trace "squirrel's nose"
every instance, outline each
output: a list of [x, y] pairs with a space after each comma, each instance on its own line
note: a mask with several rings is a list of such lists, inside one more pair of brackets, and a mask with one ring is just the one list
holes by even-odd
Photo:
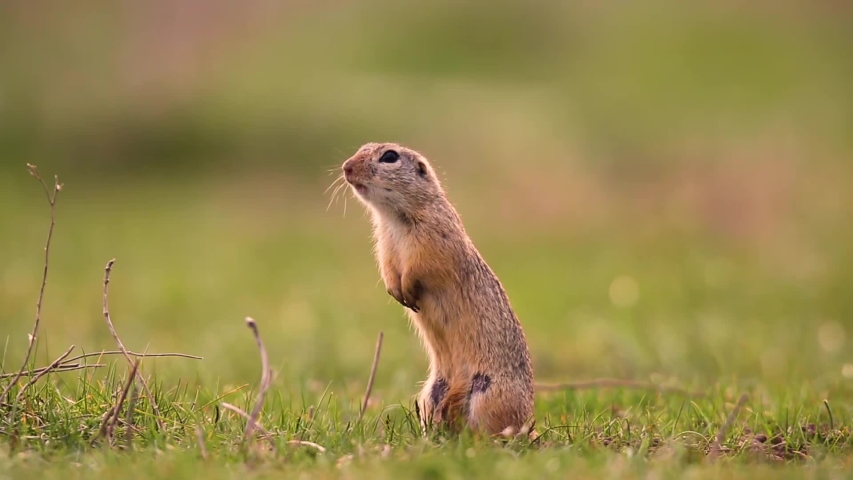
[[353, 167], [351, 163], [348, 161], [343, 164], [343, 170], [346, 175], [351, 175], [353, 171]]

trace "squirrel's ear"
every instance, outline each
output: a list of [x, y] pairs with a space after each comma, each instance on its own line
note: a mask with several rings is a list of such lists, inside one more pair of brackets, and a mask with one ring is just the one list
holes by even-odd
[[426, 178], [428, 174], [427, 171], [425, 164], [421, 161], [417, 161], [417, 165], [418, 173], [422, 178]]

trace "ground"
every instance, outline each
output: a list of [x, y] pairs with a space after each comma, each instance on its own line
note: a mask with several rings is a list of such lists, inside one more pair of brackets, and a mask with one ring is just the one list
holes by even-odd
[[[201, 468], [212, 478], [303, 473], [318, 476], [514, 477], [520, 475], [716, 476], [723, 472], [737, 476], [824, 473], [837, 475], [850, 464], [851, 374], [843, 325], [827, 315], [848, 302], [839, 290], [835, 302], [815, 303], [832, 291], [831, 285], [809, 291], [810, 277], [798, 271], [784, 278], [775, 264], [720, 243], [704, 247], [693, 237], [660, 245], [640, 236], [599, 237], [594, 244], [582, 236], [552, 234], [543, 238], [519, 238], [486, 216], [471, 222], [470, 232], [505, 283], [528, 334], [539, 384], [608, 379], [616, 382], [540, 390], [536, 398], [537, 440], [450, 437], [439, 431], [420, 437], [411, 401], [425, 372], [425, 357], [399, 307], [384, 296], [370, 252], [369, 225], [352, 200], [344, 217], [341, 202], [325, 212], [325, 202], [312, 202], [299, 209], [289, 208], [294, 189], [273, 205], [269, 195], [233, 197], [228, 193], [267, 186], [254, 178], [229, 188], [211, 183], [158, 190], [155, 196], [172, 207], [165, 215], [146, 215], [151, 190], [114, 189], [87, 196], [66, 182], [58, 197], [50, 267], [34, 366], [47, 365], [72, 343], [82, 350], [116, 349], [102, 314], [103, 266], [113, 256], [109, 304], [116, 330], [130, 351], [184, 352], [204, 359], [148, 358], [140, 365], [156, 398], [164, 430], [160, 430], [139, 383], [127, 395], [115, 427], [113, 445], [96, 436], [105, 413], [122, 395], [130, 365], [120, 356], [104, 357], [104, 368], [50, 375], [30, 387], [13, 413], [11, 394], [5, 405], [3, 472], [16, 478], [25, 475], [107, 477], [117, 475], [195, 477]], [[28, 331], [41, 278], [42, 244], [49, 224], [49, 207], [39, 186], [23, 172], [5, 194], [18, 200], [7, 212], [5, 250], [22, 252], [8, 261], [3, 288], [13, 314], [8, 316], [7, 365], [18, 365], [25, 345], [17, 340]], [[245, 419], [221, 406], [225, 402], [251, 412], [260, 385], [261, 357], [244, 317], [255, 317], [275, 375], [259, 419], [267, 433], [243, 446]], [[379, 330], [385, 335], [375, 382], [364, 419], [357, 419]], [[708, 455], [722, 429], [717, 461]], [[312, 442], [323, 447], [291, 444], [292, 440]]]
[[[853, 296], [853, 169], [850, 8], [845, 2], [604, 2], [430, 2], [401, 8], [399, 2], [200, 2], [211, 8], [176, 8], [173, 1], [103, 2], [96, 10], [57, 1], [49, 8], [26, 1], [6, 0], [0, 23], [0, 302], [3, 348], [0, 408], [0, 478], [409, 478], [619, 477], [624, 478], [843, 478], [853, 465]], [[525, 329], [536, 378], [536, 440], [418, 433], [412, 402], [426, 373], [426, 357], [400, 306], [386, 294], [371, 254], [369, 218], [353, 198], [327, 191], [342, 161], [367, 141], [397, 141], [424, 152], [433, 162], [477, 247], [501, 279]], [[40, 186], [27, 172], [28, 161], [62, 182], [39, 324], [28, 368], [45, 367], [75, 346], [64, 360], [87, 367], [11, 382], [25, 359], [42, 281], [50, 209]], [[132, 353], [180, 353], [199, 357], [147, 357], [138, 365], [159, 414], [122, 354], [72, 358], [118, 347], [103, 313], [105, 267], [112, 258], [108, 310], [117, 335]], [[245, 318], [255, 319], [273, 376], [258, 416], [260, 433], [244, 441], [247, 420], [233, 409], [252, 412], [262, 384], [262, 356]], [[383, 341], [367, 408], [359, 420], [380, 331]]]

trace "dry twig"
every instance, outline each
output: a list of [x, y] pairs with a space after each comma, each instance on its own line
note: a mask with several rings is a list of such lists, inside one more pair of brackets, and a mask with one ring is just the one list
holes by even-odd
[[[128, 351], [123, 344], [116, 331], [110, 316], [108, 304], [108, 288], [110, 277], [111, 269], [116, 259], [112, 259], [106, 263], [105, 269], [103, 295], [103, 314], [111, 333], [121, 352], [125, 357], [129, 365], [133, 366], [134, 362]], [[134, 372], [138, 377], [145, 393], [151, 404], [160, 430], [164, 430], [165, 426], [162, 421], [162, 417], [154, 397], [141, 373], [135, 367]]]
[[735, 421], [740, 410], [746, 402], [749, 397], [745, 393], [741, 395], [733, 409], [729, 414], [725, 423], [721, 427], [718, 432], [713, 443], [710, 448], [708, 454], [711, 460], [715, 459], [720, 455], [722, 447], [721, 445], [725, 438], [729, 429], [731, 428]]
[[142, 362], [138, 358], [133, 364], [132, 368], [128, 376], [128, 378], [114, 409], [112, 417], [109, 421], [106, 431], [107, 437], [111, 440], [113, 437], [113, 433], [119, 417], [121, 409], [126, 399], [131, 386], [133, 385], [135, 377], [138, 371], [139, 364]]
[[99, 430], [90, 441], [90, 446], [94, 446], [97, 439], [106, 436], [111, 439], [114, 426], [120, 413], [121, 407], [127, 395], [129, 389], [137, 372], [140, 361], [136, 360], [133, 364], [127, 382], [123, 388], [116, 405], [110, 407], [103, 416]]
[[[55, 373], [85, 369], [106, 367], [106, 364], [80, 364], [77, 360], [94, 357], [101, 357], [107, 355], [113, 355], [124, 354], [119, 350], [113, 351], [104, 351], [87, 353], [63, 360], [59, 365], [51, 369]], [[180, 353], [140, 353], [130, 351], [126, 352], [133, 357], [143, 357], [147, 358], [162, 357], [184, 358], [202, 360], [204, 357]], [[47, 366], [29, 370], [23, 371], [20, 376], [30, 376], [39, 374], [51, 368]], [[0, 374], [0, 379], [13, 377], [18, 375], [17, 371], [16, 373], [12, 373]]]
[[130, 371], [130, 375], [127, 376], [127, 381], [124, 385], [124, 387], [121, 392], [121, 395], [118, 399], [113, 417], [110, 421], [110, 424], [107, 428], [107, 435], [111, 438], [113, 438], [113, 433], [118, 423], [118, 417], [121, 412], [121, 407], [124, 406], [124, 402], [127, 398], [127, 393], [133, 385], [133, 380], [139, 370], [139, 364], [143, 361], [137, 359], [133, 363], [133, 367]]
[[115, 410], [115, 406], [111, 406], [104, 414], [102, 417], [100, 426], [98, 432], [94, 435], [90, 441], [90, 446], [94, 446], [97, 439], [105, 435], [107, 431], [107, 428]]
[[131, 351], [111, 350], [113, 351], [102, 350], [104, 351], [92, 352], [73, 357], [68, 359], [63, 363], [71, 362], [86, 358], [95, 357], [99, 357], [107, 355], [111, 355], [126, 354], [132, 357], [142, 357], [146, 358], [165, 357], [185, 358], [197, 360], [203, 360], [203, 357], [180, 353], [139, 353]]
[[33, 385], [41, 378], [57, 367], [61, 363], [63, 359], [67, 357], [76, 346], [73, 345], [65, 351], [62, 355], [55, 360], [47, 367], [42, 371], [31, 379], [18, 393], [16, 397], [16, 403], [19, 403], [22, 399], [26, 391], [29, 387]]
[[260, 336], [255, 320], [247, 316], [245, 320], [247, 325], [252, 331], [259, 349], [262, 363], [262, 372], [261, 383], [255, 405], [249, 417], [244, 434], [244, 439], [248, 441], [257, 423], [264, 401], [266, 393], [271, 384], [272, 378], [271, 372], [269, 368], [267, 353]]
[[371, 370], [367, 386], [357, 421], [360, 422], [366, 410], [371, 393], [375, 378], [376, 373], [378, 366], [384, 333], [380, 331], [378, 336]]
[[58, 181], [58, 176], [54, 177], [54, 185], [52, 195], [46, 184], [42, 178], [38, 169], [35, 165], [27, 164], [30, 174], [38, 180], [42, 186], [50, 206], [51, 217], [50, 224], [44, 249], [44, 257], [43, 272], [40, 290], [36, 306], [36, 314], [33, 328], [29, 338], [29, 345], [21, 368], [18, 373], [6, 387], [0, 395], [0, 399], [4, 399], [7, 395], [13, 386], [23, 374], [30, 359], [33, 351], [40, 322], [42, 305], [46, 285], [49, 266], [49, 255], [51, 242], [55, 224], [55, 206], [58, 193], [62, 189], [62, 185]]
[[[223, 401], [220, 405], [224, 408], [233, 412], [241, 416], [248, 421], [252, 420], [251, 419], [250, 415], [243, 410], [236, 406], [232, 404]], [[273, 435], [261, 425], [256, 423], [255, 428], [263, 434], [263, 435], [270, 436]]]
[[[53, 373], [58, 373], [91, 368], [98, 368], [105, 367], [107, 364], [90, 364], [68, 363], [68, 359], [59, 364], [57, 367], [52, 369], [48, 366], [26, 371], [25, 370], [21, 376], [26, 376], [28, 377], [40, 374], [50, 369]], [[9, 373], [0, 375], [0, 378], [9, 378], [18, 375], [17, 371], [16, 373]]]
[[[291, 440], [284, 442], [289, 445], [299, 445], [313, 447], [322, 453], [326, 452], [326, 448], [316, 443], [308, 441], [298, 440]], [[233, 412], [241, 416], [247, 420], [250, 420], [250, 416], [240, 408], [228, 403], [224, 402], [219, 404], [224, 408]], [[271, 446], [275, 447], [273, 436], [273, 434], [260, 425], [257, 425], [257, 429], [263, 434], [265, 439], [270, 442]]]
[[203, 432], [200, 426], [197, 424], [195, 427], [195, 432], [200, 452], [203, 460], [208, 461], [208, 455], [205, 443], [204, 438]]
[[[119, 350], [109, 351], [105, 351], [94, 352], [83, 354], [70, 358], [64, 360], [54, 368], [47, 366], [21, 372], [21, 376], [30, 376], [39, 374], [49, 369], [56, 373], [85, 369], [106, 367], [106, 364], [80, 364], [77, 360], [94, 357], [102, 357], [106, 355], [116, 355], [125, 353]], [[185, 358], [199, 360], [203, 360], [203, 357], [188, 354], [178, 353], [140, 353], [127, 351], [127, 354], [133, 357], [140, 357], [151, 358], [162, 357]], [[12, 373], [0, 374], [0, 379], [17, 376], [18, 372]]]
[[677, 387], [673, 387], [647, 382], [617, 379], [610, 379], [604, 378], [585, 381], [555, 384], [537, 384], [534, 388], [538, 391], [577, 390], [600, 388], [623, 388], [642, 389], [683, 394], [695, 397], [703, 397], [705, 394], [701, 392], [692, 392]]
[[317, 449], [321, 453], [326, 453], [326, 448], [316, 443], [308, 441], [298, 440], [290, 440], [285, 442], [285, 443], [289, 445], [293, 445], [308, 446]]
[[[125, 441], [128, 448], [132, 448], [132, 443], [134, 430], [133, 421], [133, 416], [139, 396], [135, 383], [130, 394], [130, 398], [126, 413], [125, 424], [126, 426]], [[131, 375], [131, 384], [132, 382], [133, 377]]]

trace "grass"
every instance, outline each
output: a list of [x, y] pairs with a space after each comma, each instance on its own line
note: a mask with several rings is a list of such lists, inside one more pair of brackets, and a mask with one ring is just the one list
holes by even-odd
[[[0, 379], [0, 464], [1, 478], [264, 478], [515, 478], [519, 477], [840, 478], [851, 475], [853, 414], [853, 256], [849, 31], [845, 6], [796, 2], [732, 7], [724, 3], [572, 5], [555, 2], [438, 2], [403, 8], [377, 0], [349, 5], [294, 6], [249, 17], [249, 9], [198, 11], [198, 29], [177, 27], [160, 35], [162, 9], [128, 11], [107, 1], [98, 11], [63, 6], [35, 10], [26, 2], [11, 2], [0, 17], [4, 127], [0, 131], [0, 340], [4, 340], [1, 374], [49, 365], [75, 344], [65, 363], [86, 362], [86, 370], [52, 371], [25, 388], [31, 377]], [[328, 202], [326, 169], [335, 168], [362, 141], [399, 139], [432, 157], [475, 243], [504, 283], [529, 340], [537, 382], [564, 388], [540, 388], [536, 397], [537, 441], [418, 434], [411, 402], [426, 371], [426, 358], [400, 307], [385, 294], [370, 253], [369, 224], [360, 205]], [[58, 200], [48, 279], [32, 356], [27, 354], [41, 281], [49, 208], [23, 167], [28, 160], [66, 182]], [[114, 257], [109, 294], [110, 319], [125, 348], [138, 353], [180, 352], [201, 358], [145, 357], [138, 365], [160, 415], [120, 351], [103, 314], [104, 266]], [[243, 319], [255, 318], [273, 374], [253, 439], [244, 440], [248, 420], [225, 405], [252, 413], [264, 382], [258, 346]], [[378, 332], [384, 341], [374, 377], [371, 372]], [[175, 63], [175, 44], [198, 46]], [[213, 33], [223, 36], [215, 49], [204, 49]], [[372, 389], [361, 420], [362, 401], [372, 377]]]
[[[800, 290], [801, 277], [782, 278], [762, 261], [723, 242], [675, 239], [654, 248], [647, 238], [621, 239], [616, 257], [608, 247], [591, 263], [586, 239], [556, 235], [502, 246], [478, 220], [470, 221], [472, 233], [505, 282], [528, 333], [539, 383], [616, 376], [615, 385], [595, 382], [539, 392], [536, 402], [538, 440], [452, 437], [439, 429], [420, 436], [411, 399], [425, 364], [415, 339], [376, 283], [363, 215], [321, 214], [325, 199], [311, 200], [306, 190], [236, 199], [212, 179], [193, 186], [106, 190], [88, 196], [71, 184], [60, 192], [42, 322], [29, 368], [51, 363], [70, 342], [92, 351], [115, 348], [101, 312], [103, 272], [88, 263], [105, 252], [118, 252], [110, 283], [110, 316], [128, 349], [152, 352], [175, 350], [205, 358], [145, 358], [140, 365], [159, 411], [158, 417], [140, 382], [128, 383], [131, 366], [119, 356], [85, 358], [103, 368], [48, 374], [18, 396], [27, 378], [16, 383], [3, 401], [3, 472], [16, 479], [25, 475], [146, 478], [151, 476], [232, 478], [283, 475], [444, 478], [591, 475], [642, 477], [650, 475], [738, 476], [839, 475], [851, 461], [852, 388], [844, 336], [847, 323], [816, 319], [831, 311], [845, 312], [847, 301], [828, 302], [826, 294], [844, 285], [847, 278], [824, 274], [818, 292]], [[6, 261], [4, 304], [12, 306], [3, 371], [16, 372], [26, 323], [12, 320], [29, 314], [31, 288], [7, 288], [20, 281], [37, 286], [40, 273], [36, 251]], [[247, 313], [257, 318], [275, 376], [259, 417], [261, 437], [243, 440], [247, 421], [222, 404], [252, 412], [260, 383], [258, 351], [241, 320]], [[25, 183], [16, 182], [5, 194], [27, 201], [5, 215], [10, 227], [31, 216], [44, 218], [47, 206], [38, 207], [36, 191], [24, 194]], [[368, 380], [376, 332], [386, 337], [370, 402], [360, 421], [361, 398]], [[42, 230], [18, 230], [24, 239], [5, 238], [7, 252], [37, 242]], [[146, 214], [152, 202], [178, 206], [155, 218]], [[284, 209], [294, 197], [307, 201], [302, 209]], [[553, 268], [556, 262], [575, 265], [574, 274]], [[228, 180], [244, 189], [247, 181], [265, 185], [254, 178]], [[278, 213], [286, 220], [269, 224], [266, 216]], [[767, 321], [780, 318], [785, 322], [769, 329]], [[222, 197], [202, 196], [210, 189]]]

